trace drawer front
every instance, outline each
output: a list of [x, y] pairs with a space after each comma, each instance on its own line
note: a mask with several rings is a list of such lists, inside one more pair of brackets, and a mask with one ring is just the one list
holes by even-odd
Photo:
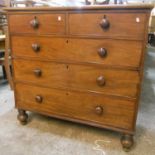
[[71, 35], [80, 35], [99, 36], [108, 37], [112, 38], [116, 37], [117, 38], [121, 37], [129, 39], [130, 38], [139, 39], [143, 39], [143, 36], [145, 31], [145, 27], [146, 15], [142, 13], [108, 13], [105, 12], [101, 13], [77, 13], [69, 14], [69, 31]]
[[95, 91], [97, 92], [111, 94], [123, 96], [136, 97], [137, 95], [137, 87], [139, 83], [139, 76], [138, 72], [134, 71], [119, 70], [109, 69], [99, 68], [91, 66], [74, 65], [70, 64], [53, 63], [47, 62], [33, 61], [19, 60], [17, 59], [13, 61], [14, 67], [14, 72], [15, 80], [20, 81], [26, 81], [41, 85], [45, 85], [50, 87], [59, 88], [67, 88], [84, 90], [89, 91]]
[[65, 26], [65, 14], [31, 14], [27, 15], [25, 14], [21, 15], [22, 14], [18, 15], [10, 15], [9, 18], [9, 22], [10, 32], [13, 33], [30, 33], [35, 34], [33, 33], [44, 34], [65, 34], [66, 29]]
[[120, 127], [126, 129], [132, 129], [133, 122], [134, 118], [135, 105], [134, 101], [130, 101], [114, 98], [110, 98], [102, 95], [98, 95], [94, 93], [82, 93], [74, 91], [67, 91], [55, 89], [43, 88], [39, 87], [20, 84], [16, 84], [17, 108], [21, 109], [20, 108], [32, 111], [41, 112], [50, 115], [57, 115], [59, 116], [71, 118], [84, 120], [89, 122], [93, 122], [98, 124], [116, 127]]
[[93, 39], [70, 39], [66, 38], [38, 37], [24, 37], [14, 36], [11, 38], [12, 42], [12, 48], [13, 54], [14, 56], [33, 57], [44, 59], [50, 59], [62, 61], [74, 61], [79, 62], [94, 63], [113, 66], [138, 67], [140, 66], [140, 62], [142, 47], [142, 43], [137, 41], [127, 41], [119, 40], [105, 39], [101, 40]]

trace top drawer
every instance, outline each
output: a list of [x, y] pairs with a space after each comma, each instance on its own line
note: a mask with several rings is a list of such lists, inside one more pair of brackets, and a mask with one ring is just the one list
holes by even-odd
[[145, 27], [146, 15], [142, 13], [95, 13], [72, 13], [74, 14], [69, 14], [69, 33], [72, 35], [79, 35], [96, 36], [100, 37], [117, 38], [137, 39], [142, 39], [145, 31]]
[[29, 33], [48, 34], [65, 34], [66, 29], [65, 26], [65, 14], [21, 14], [19, 15], [11, 15], [9, 16], [10, 32], [13, 33]]

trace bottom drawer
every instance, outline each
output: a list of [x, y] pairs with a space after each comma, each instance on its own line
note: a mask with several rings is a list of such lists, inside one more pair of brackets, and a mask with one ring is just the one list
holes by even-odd
[[39, 112], [49, 115], [58, 116], [68, 118], [76, 119], [84, 121], [87, 121], [87, 125], [89, 123], [95, 123], [100, 125], [101, 126], [109, 126], [123, 129], [132, 130], [133, 126], [135, 107], [136, 106], [135, 101], [120, 99], [120, 98], [104, 96], [99, 94], [93, 93], [88, 93], [72, 91], [64, 90], [53, 89], [27, 85], [18, 83], [17, 85], [16, 83], [16, 107], [21, 109]]

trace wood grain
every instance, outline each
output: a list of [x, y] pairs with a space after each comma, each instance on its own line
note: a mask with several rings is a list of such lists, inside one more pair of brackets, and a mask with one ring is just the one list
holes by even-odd
[[[14, 74], [15, 80], [20, 81], [26, 81], [34, 83], [52, 87], [55, 88], [72, 88], [102, 92], [104, 93], [116, 95], [125, 96], [136, 98], [137, 94], [137, 88], [139, 84], [139, 77], [140, 79], [138, 72], [134, 71], [123, 70], [107, 69], [96, 67], [90, 66], [76, 65], [46, 62], [46, 63], [39, 61], [33, 61], [27, 60], [17, 59], [13, 61], [13, 64], [15, 69]], [[102, 75], [105, 79], [105, 85], [103, 86], [99, 86], [97, 82], [97, 78]], [[40, 77], [36, 76], [33, 72], [37, 69], [41, 70], [42, 74]]]
[[[53, 34], [65, 34], [65, 22], [66, 24], [65, 18], [65, 14], [64, 14], [58, 13], [60, 14], [33, 14], [25, 15], [27, 14], [14, 15], [10, 15], [9, 18], [10, 29], [10, 33], [23, 33], [28, 34], [26, 33], [35, 34], [40, 34], [44, 33]], [[37, 29], [33, 29], [30, 23], [34, 18], [35, 17], [36, 17], [39, 23], [39, 27]], [[59, 16], [61, 19], [61, 21], [58, 20]]]
[[[31, 109], [40, 112], [44, 112], [47, 114], [51, 114], [78, 119], [84, 120], [87, 121], [95, 122], [99, 124], [108, 125], [116, 127], [119, 127], [132, 130], [133, 117], [134, 113], [135, 105], [134, 101], [129, 101], [110, 98], [101, 95], [85, 93], [80, 93], [69, 91], [64, 91], [56, 89], [51, 89], [32, 86], [28, 85], [18, 84], [16, 86], [17, 100], [17, 104], [19, 108], [31, 110]], [[96, 114], [95, 110], [96, 106], [100, 106], [103, 107], [103, 114], [101, 115]], [[42, 96], [43, 100], [42, 103], [40, 103], [36, 102], [35, 97], [38, 95]]]
[[[111, 39], [81, 39], [71, 38], [73, 39], [68, 38], [48, 37], [41, 37], [31, 36], [33, 37], [26, 36], [22, 37], [18, 36], [12, 36], [11, 40], [12, 44], [12, 48], [13, 56], [40, 58], [45, 60], [50, 59], [48, 60], [66, 61], [83, 62], [92, 63], [92, 64], [96, 63], [104, 65], [117, 66], [132, 67], [139, 68], [140, 66], [140, 62], [142, 47], [142, 42], [134, 41], [115, 40]], [[107, 51], [107, 55], [103, 58], [99, 56], [98, 52], [100, 48], [105, 48]], [[32, 44], [37, 44], [41, 47], [39, 52], [35, 52], [32, 48]]]
[[[70, 28], [69, 29], [69, 34], [72, 35], [80, 35], [99, 36], [118, 37], [122, 37], [130, 39], [136, 39], [143, 38], [144, 32], [144, 24], [146, 19], [146, 15], [142, 13], [117, 13], [106, 13], [102, 12], [104, 13], [77, 13], [69, 14], [69, 24]], [[102, 20], [105, 15], [109, 22], [110, 22], [110, 25], [109, 29], [105, 30], [104, 30], [100, 27], [100, 23]], [[140, 22], [138, 23], [136, 22], [136, 18], [139, 18]]]
[[10, 7], [4, 9], [10, 13], [17, 12], [19, 12], [20, 13], [25, 11], [26, 13], [26, 11], [31, 12], [29, 11], [33, 12], [31, 11], [37, 12], [42, 11], [46, 12], [44, 11], [83, 11], [88, 10], [93, 11], [100, 10], [104, 11], [102, 10], [109, 10], [110, 12], [114, 10], [119, 11], [123, 10], [121, 11], [125, 12], [123, 11], [141, 11], [145, 12], [146, 11], [151, 11], [149, 10], [153, 9], [154, 5], [152, 4], [147, 4], [145, 3], [141, 4], [135, 4], [125, 5], [119, 4], [115, 5], [109, 4], [111, 5], [89, 5], [77, 7], [78, 6], [74, 6], [56, 7], [57, 6], [53, 7], [27, 7], [23, 8], [17, 7], [16, 8]]
[[[94, 6], [72, 7], [35, 8], [8, 8], [7, 11], [11, 40], [13, 62], [16, 106], [19, 110], [20, 122], [24, 117], [27, 120], [26, 110], [32, 111], [62, 119], [81, 123], [122, 132], [123, 136], [121, 140], [122, 146], [129, 149], [133, 143], [132, 136], [135, 130], [142, 79], [145, 53], [145, 48], [147, 41], [147, 33], [148, 21], [152, 5], [110, 5], [106, 6]], [[35, 17], [39, 23], [33, 23], [34, 28], [30, 25], [30, 21]], [[58, 19], [61, 17], [60, 22]]]

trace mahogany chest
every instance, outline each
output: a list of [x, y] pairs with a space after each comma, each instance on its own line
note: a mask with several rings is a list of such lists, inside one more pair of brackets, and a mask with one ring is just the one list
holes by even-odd
[[110, 6], [94, 6], [72, 7], [35, 8], [13, 8], [7, 9], [11, 45], [14, 83], [15, 87], [15, 93], [16, 107], [19, 111], [18, 118], [22, 124], [26, 124], [28, 119], [27, 111], [31, 111], [66, 120], [73, 121], [98, 127], [105, 128], [121, 132], [123, 134], [121, 140], [123, 148], [128, 149], [133, 145], [133, 135], [135, 130], [139, 99], [143, 74], [143, 70], [145, 53], [145, 48], [147, 41], [148, 20], [152, 6], [148, 5], [124, 5]]

